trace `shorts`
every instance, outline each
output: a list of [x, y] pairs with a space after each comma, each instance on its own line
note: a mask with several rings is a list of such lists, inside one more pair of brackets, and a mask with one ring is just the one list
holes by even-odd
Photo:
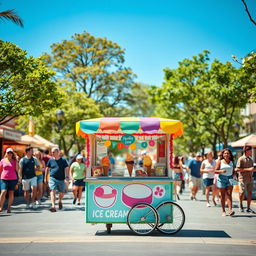
[[174, 173], [174, 180], [177, 181], [182, 181], [182, 173]]
[[230, 181], [231, 180], [233, 180], [233, 176], [231, 176], [233, 175], [229, 176], [221, 175], [221, 174], [218, 176], [217, 183], [217, 187], [220, 188], [225, 188], [231, 186], [233, 186]]
[[205, 178], [204, 180], [203, 178], [203, 183], [205, 187], [212, 186], [213, 184], [214, 178]]
[[35, 175], [35, 177], [28, 179], [22, 179], [23, 191], [27, 191], [30, 190], [31, 187], [37, 187], [37, 178]]
[[9, 190], [13, 191], [15, 190], [15, 186], [16, 186], [18, 181], [16, 180], [6, 180], [2, 179], [0, 185], [1, 183], [1, 190], [7, 190], [11, 191]]
[[85, 186], [85, 184], [84, 179], [77, 179], [79, 180], [74, 180], [73, 185], [74, 186]]
[[249, 183], [239, 182], [239, 193], [250, 192], [253, 190], [253, 183]]
[[40, 175], [35, 176], [37, 177], [37, 184], [40, 185], [38, 184], [43, 184], [44, 179], [44, 175], [42, 174]]
[[201, 185], [201, 178], [193, 177], [195, 176], [190, 176], [189, 181], [189, 186], [190, 188], [195, 187], [200, 187]]
[[49, 185], [50, 190], [55, 190], [61, 193], [64, 193], [66, 189], [65, 181], [63, 180], [58, 180], [52, 177], [50, 177], [49, 181], [48, 185], [49, 183]]

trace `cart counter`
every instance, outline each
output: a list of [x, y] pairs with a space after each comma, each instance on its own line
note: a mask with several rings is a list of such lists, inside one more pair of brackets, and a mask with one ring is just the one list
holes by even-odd
[[139, 203], [147, 203], [155, 207], [156, 207], [163, 202], [172, 200], [173, 190], [173, 180], [168, 177], [149, 177], [145, 178], [139, 177], [130, 178], [106, 177], [98, 177], [96, 178], [90, 178], [86, 179], [86, 214], [85, 219], [87, 223], [126, 223], [129, 210], [135, 205]]

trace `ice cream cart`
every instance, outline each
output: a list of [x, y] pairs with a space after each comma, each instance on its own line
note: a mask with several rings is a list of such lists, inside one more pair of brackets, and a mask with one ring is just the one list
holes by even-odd
[[[183, 126], [180, 121], [153, 117], [123, 117], [109, 118], [105, 117], [103, 118], [83, 120], [76, 123], [76, 131], [78, 136], [82, 136], [86, 142], [87, 165], [85, 219], [86, 223], [106, 223], [107, 230], [110, 234], [113, 223], [126, 223], [132, 231], [139, 235], [145, 235], [149, 234], [156, 229], [165, 234], [172, 234], [176, 233], [183, 227], [185, 220], [185, 214], [181, 207], [173, 201], [172, 158], [173, 160], [173, 139], [183, 134]], [[124, 161], [129, 171], [129, 177], [117, 176], [107, 176], [107, 167], [110, 168], [107, 157], [110, 149], [115, 149], [129, 152], [129, 158]], [[152, 165], [142, 166], [139, 165], [139, 157], [151, 153]]]

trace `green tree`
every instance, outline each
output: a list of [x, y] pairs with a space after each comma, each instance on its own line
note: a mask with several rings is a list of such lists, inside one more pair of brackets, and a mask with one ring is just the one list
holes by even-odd
[[[75, 125], [77, 121], [87, 119], [101, 117], [100, 112], [98, 107], [93, 100], [86, 97], [84, 93], [80, 92], [76, 92], [66, 91], [62, 88], [61, 90], [64, 97], [64, 101], [60, 107], [64, 113], [64, 117], [62, 121], [61, 128], [58, 124], [56, 116], [56, 109], [52, 109], [52, 110], [40, 116], [33, 119], [35, 124], [35, 129], [36, 133], [52, 141], [60, 146], [60, 149], [63, 149], [67, 157], [72, 147], [76, 151], [81, 151], [84, 147], [84, 139], [76, 135]], [[19, 118], [19, 128], [23, 130], [27, 131], [28, 127], [28, 116]]]
[[0, 20], [4, 20], [5, 19], [9, 20], [22, 27], [23, 27], [23, 23], [22, 19], [18, 16], [14, 10], [15, 9], [10, 9], [12, 10], [8, 10], [6, 11], [0, 12]]
[[0, 125], [15, 117], [26, 115], [38, 116], [47, 111], [60, 105], [61, 94], [57, 90], [57, 84], [53, 81], [54, 71], [50, 70], [40, 58], [27, 57], [27, 53], [15, 45], [9, 42], [0, 41]]
[[244, 107], [253, 97], [252, 90], [255, 86], [247, 79], [245, 84], [245, 78], [242, 70], [234, 67], [228, 62], [224, 64], [215, 59], [210, 66], [209, 51], [204, 51], [203, 53], [192, 57], [192, 59], [185, 59], [179, 63], [178, 69], [165, 69], [165, 81], [162, 87], [152, 87], [150, 93], [154, 103], [158, 103], [157, 111], [161, 116], [176, 118], [182, 120], [185, 125], [185, 135], [184, 139], [187, 146], [192, 147], [193, 151], [210, 144], [214, 148], [219, 137], [226, 147], [230, 138], [232, 138], [234, 131], [234, 124], [240, 121], [240, 109]]
[[51, 46], [52, 52], [51, 54], [45, 54], [44, 58], [47, 62], [57, 73], [57, 78], [61, 83], [63, 85], [67, 85], [71, 90], [85, 93], [88, 98], [92, 98], [99, 105], [102, 112], [109, 112], [109, 108], [123, 104], [126, 96], [129, 92], [135, 75], [132, 72], [130, 68], [124, 67], [124, 50], [118, 44], [108, 40], [105, 38], [97, 38], [86, 32], [74, 35], [71, 40], [64, 40], [60, 43], [55, 43]]

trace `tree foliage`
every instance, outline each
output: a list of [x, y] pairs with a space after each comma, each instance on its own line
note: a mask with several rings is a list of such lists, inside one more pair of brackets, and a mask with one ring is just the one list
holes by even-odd
[[124, 67], [124, 55], [125, 51], [118, 44], [108, 40], [105, 38], [97, 38], [86, 32], [74, 35], [71, 40], [64, 40], [60, 43], [54, 43], [51, 47], [52, 53], [43, 56], [47, 62], [57, 73], [57, 78], [61, 83], [63, 85], [68, 85], [71, 90], [85, 93], [88, 98], [92, 98], [100, 107], [104, 114], [106, 110], [106, 106], [113, 107], [123, 103], [127, 93], [130, 91], [134, 76], [130, 68]]
[[23, 23], [22, 19], [18, 16], [14, 10], [15, 9], [10, 9], [12, 10], [8, 10], [6, 11], [0, 12], [0, 20], [4, 20], [5, 19], [9, 20], [18, 25], [22, 27], [23, 27]]
[[[81, 120], [100, 117], [101, 116], [98, 107], [93, 100], [86, 97], [84, 93], [80, 92], [74, 92], [66, 91], [62, 89], [62, 93], [64, 96], [64, 101], [60, 107], [64, 113], [64, 117], [62, 121], [60, 127], [56, 116], [56, 110], [58, 109], [53, 109], [45, 114], [38, 117], [34, 118], [35, 128], [36, 133], [52, 141], [60, 146], [60, 149], [63, 149], [66, 155], [69, 155], [69, 152], [74, 145], [77, 147], [73, 148], [76, 151], [81, 151], [84, 147], [84, 140], [76, 135], [75, 127], [75, 123]], [[19, 128], [26, 130], [28, 129], [28, 116], [19, 119]]]
[[205, 51], [189, 59], [185, 59], [180, 62], [177, 69], [165, 69], [165, 81], [162, 87], [152, 87], [150, 93], [153, 101], [157, 106], [157, 111], [158, 115], [183, 120], [185, 127], [184, 148], [189, 147], [191, 151], [195, 151], [202, 147], [210, 144], [214, 148], [219, 137], [226, 147], [234, 131], [234, 124], [241, 122], [240, 117], [240, 109], [244, 107], [248, 102], [254, 98], [252, 90], [255, 86], [245, 75], [243, 71], [232, 66], [230, 62], [222, 63], [216, 59], [210, 64], [209, 52]]
[[0, 125], [15, 117], [25, 115], [37, 116], [47, 111], [60, 105], [61, 95], [57, 90], [57, 84], [53, 81], [54, 71], [50, 70], [40, 58], [27, 57], [27, 53], [15, 45], [9, 42], [0, 41]]

